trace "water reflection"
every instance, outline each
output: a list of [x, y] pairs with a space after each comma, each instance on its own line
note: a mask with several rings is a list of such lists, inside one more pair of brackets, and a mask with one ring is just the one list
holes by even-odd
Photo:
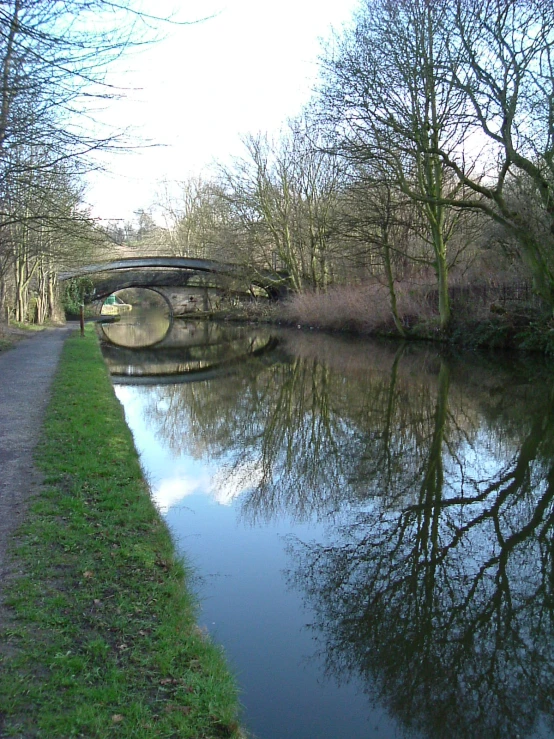
[[149, 308], [145, 309], [135, 305], [131, 312], [123, 313], [114, 323], [100, 323], [101, 329], [104, 338], [114, 345], [130, 348], [137, 348], [152, 347], [164, 340], [170, 331], [173, 321], [168, 311]]
[[[269, 333], [260, 332], [254, 335], [242, 327], [226, 327], [206, 321], [189, 322], [181, 320], [170, 323], [162, 339], [152, 344], [137, 344], [136, 323], [124, 320], [113, 326], [108, 325], [108, 331], [103, 330], [104, 345], [103, 354], [115, 384], [151, 385], [178, 384], [201, 381], [233, 375], [239, 370], [243, 374], [248, 363], [262, 369], [266, 360], [272, 361], [271, 356], [278, 343]], [[149, 334], [146, 330], [141, 336]]]
[[438, 355], [434, 350], [345, 341], [309, 334], [280, 332], [269, 347], [270, 361], [245, 365], [244, 372], [201, 383], [150, 388], [144, 414], [176, 455], [185, 447], [196, 457], [216, 461], [227, 486], [234, 486], [242, 521], [263, 525], [285, 515], [293, 522], [320, 521], [326, 532], [315, 541], [292, 535], [288, 539], [288, 585], [302, 594], [311, 615], [311, 628], [327, 673], [339, 682], [360, 679], [372, 701], [386, 706], [406, 727], [432, 739], [455, 738], [553, 736], [554, 598], [554, 382], [543, 367], [513, 367]]
[[375, 499], [372, 506], [340, 523], [333, 545], [290, 541], [291, 560], [297, 563], [290, 575], [291, 581], [305, 592], [317, 616], [312, 626], [321, 638], [328, 671], [342, 678], [352, 672], [365, 676], [373, 692], [410, 726], [415, 726], [431, 737], [506, 737], [529, 736], [543, 711], [552, 727], [553, 649], [553, 466], [553, 388], [536, 409], [528, 431], [517, 443], [479, 438], [481, 429], [457, 423], [447, 401], [449, 369], [442, 363], [433, 411], [433, 426], [421, 458], [409, 468], [409, 504], [391, 510], [386, 498]]

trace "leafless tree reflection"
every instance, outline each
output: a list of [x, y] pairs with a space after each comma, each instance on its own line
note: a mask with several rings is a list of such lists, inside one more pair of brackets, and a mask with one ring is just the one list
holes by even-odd
[[[345, 517], [327, 545], [291, 541], [291, 582], [304, 592], [316, 615], [312, 626], [324, 653], [328, 672], [343, 680], [356, 673], [366, 679], [367, 686], [406, 724], [433, 738], [516, 737], [530, 736], [540, 717], [552, 725], [554, 685], [554, 535], [554, 391], [552, 387], [534, 416], [527, 436], [500, 465], [486, 444], [479, 447], [479, 435], [457, 450], [458, 475], [448, 464], [450, 450], [447, 429], [447, 370], [443, 365], [440, 375], [442, 390], [435, 399], [435, 425], [419, 475], [413, 474], [412, 502], [392, 511], [384, 499], [374, 501], [367, 509]], [[459, 493], [455, 494], [452, 478], [458, 479]]]
[[283, 337], [273, 362], [250, 362], [243, 373], [201, 384], [158, 388], [152, 396], [148, 412], [171, 447], [216, 459], [238, 486], [241, 516], [251, 522], [286, 514], [293, 520], [320, 519], [328, 524], [324, 542], [289, 541], [290, 584], [304, 593], [314, 615], [312, 627], [330, 673], [340, 681], [361, 676], [373, 697], [385, 703], [404, 724], [434, 739], [499, 739], [530, 736], [540, 720], [552, 725], [554, 694], [554, 383], [547, 370], [530, 381], [527, 368], [508, 368], [475, 360], [471, 365], [427, 350], [363, 343], [347, 345], [327, 337]]

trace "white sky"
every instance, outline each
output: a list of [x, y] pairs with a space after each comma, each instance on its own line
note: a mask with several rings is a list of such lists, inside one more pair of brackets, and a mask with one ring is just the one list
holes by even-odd
[[[179, 17], [185, 20], [219, 14], [200, 24], [169, 28], [165, 39], [128, 58], [116, 74], [118, 82], [131, 90], [125, 100], [111, 103], [105, 115], [118, 126], [132, 126], [143, 140], [163, 144], [161, 148], [110, 156], [104, 160], [110, 172], [91, 175], [86, 199], [94, 216], [107, 219], [130, 219], [136, 209], [149, 207], [154, 200], [158, 182], [163, 179], [178, 180], [200, 174], [211, 162], [242, 153], [240, 135], [261, 131], [276, 132], [286, 119], [299, 113], [309, 98], [317, 73], [317, 59], [320, 49], [319, 38], [328, 38], [331, 27], [339, 28], [351, 18], [358, 0], [282, 0], [270, 3], [259, 0], [193, 0], [180, 4]], [[165, 0], [144, 0], [143, 7], [154, 13], [166, 13]]]

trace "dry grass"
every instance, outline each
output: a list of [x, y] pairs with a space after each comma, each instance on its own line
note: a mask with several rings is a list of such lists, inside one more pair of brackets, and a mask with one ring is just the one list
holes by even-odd
[[[364, 284], [335, 286], [324, 292], [305, 292], [291, 297], [283, 306], [281, 314], [284, 320], [291, 323], [329, 330], [345, 330], [363, 334], [380, 334], [397, 333], [393, 319], [389, 293], [386, 286], [376, 281]], [[540, 311], [540, 306], [529, 285], [520, 281], [515, 281], [497, 284], [484, 280], [472, 283], [453, 278], [450, 290], [452, 316], [454, 323], [463, 322], [487, 321], [493, 313], [520, 311], [533, 315]], [[398, 315], [404, 328], [408, 330], [415, 327], [430, 335], [438, 325], [438, 292], [432, 278], [423, 276], [419, 282], [400, 282], [395, 285]]]
[[[378, 282], [359, 285], [334, 286], [325, 293], [308, 292], [293, 296], [284, 306], [283, 315], [286, 321], [332, 330], [350, 330], [358, 333], [386, 333], [395, 331], [390, 304], [390, 298], [387, 288]], [[428, 286], [400, 284], [397, 288], [397, 298], [398, 312], [403, 325], [409, 328], [417, 322], [433, 320], [436, 316], [436, 311], [433, 305], [432, 292]]]

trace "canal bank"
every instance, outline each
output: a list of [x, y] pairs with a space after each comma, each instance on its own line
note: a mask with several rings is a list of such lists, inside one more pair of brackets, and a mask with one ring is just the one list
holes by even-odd
[[441, 329], [436, 316], [415, 314], [405, 316], [402, 335], [397, 329], [387, 313], [384, 318], [374, 316], [370, 310], [365, 311], [339, 302], [335, 305], [323, 295], [304, 295], [300, 294], [283, 303], [250, 303], [235, 309], [211, 314], [205, 317], [216, 321], [292, 327], [319, 331], [337, 336], [384, 339], [404, 340], [416, 343], [431, 342], [464, 350], [496, 350], [550, 356], [554, 355], [554, 323], [551, 313], [532, 306], [511, 304], [503, 305], [492, 304], [474, 315], [470, 305], [464, 310], [456, 311], [448, 328]]
[[[119, 404], [115, 397], [93, 333], [91, 329], [84, 340], [76, 334], [66, 341], [36, 455], [38, 472], [30, 472], [38, 488], [11, 548], [10, 576], [4, 586], [0, 680], [0, 736], [97, 737], [239, 737], [237, 691], [222, 654], [196, 626], [196, 603], [184, 585], [188, 570], [175, 555], [170, 535], [153, 505]], [[19, 348], [5, 355], [6, 365], [15, 374]], [[42, 412], [34, 419], [30, 406], [27, 413], [35, 434]], [[17, 382], [1, 382], [7, 399]], [[4, 434], [12, 419], [9, 412], [2, 427]], [[49, 391], [36, 389], [46, 399]]]

